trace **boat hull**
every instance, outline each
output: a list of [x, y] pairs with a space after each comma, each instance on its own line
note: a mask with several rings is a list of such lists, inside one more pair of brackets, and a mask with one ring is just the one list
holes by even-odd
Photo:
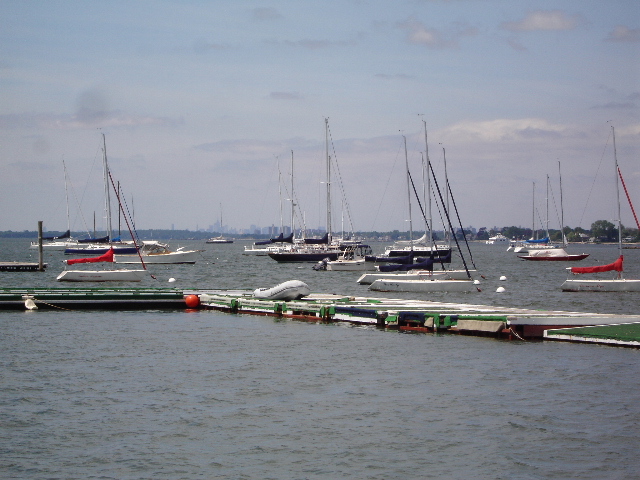
[[420, 280], [377, 279], [370, 285], [369, 289], [374, 291], [391, 292], [469, 292], [478, 290], [472, 280], [456, 280], [442, 279]]
[[605, 280], [576, 280], [568, 279], [561, 285], [561, 291], [576, 292], [586, 291], [593, 292], [640, 292], [640, 280], [615, 279]]
[[146, 270], [107, 270], [103, 271], [91, 270], [64, 270], [56, 279], [57, 281], [78, 282], [138, 282], [142, 280], [147, 273]]
[[[192, 251], [180, 251], [167, 253], [142, 255], [142, 260], [146, 264], [195, 264], [200, 250], [194, 250]], [[114, 262], [122, 264], [141, 264], [140, 256], [136, 255], [126, 255], [116, 254], [114, 257]]]
[[269, 257], [279, 262], [317, 262], [327, 258], [331, 261], [337, 260], [341, 252], [339, 251], [321, 251], [319, 252], [292, 252], [268, 253]]
[[339, 259], [334, 261], [328, 262], [326, 270], [331, 271], [375, 271], [375, 263], [364, 260], [341, 260]]
[[579, 261], [587, 258], [590, 254], [574, 254], [576, 255], [556, 256], [550, 256], [538, 255], [530, 256], [532, 255], [524, 256], [518, 256], [518, 258], [531, 261]]
[[[416, 280], [426, 280], [432, 278], [454, 280], [468, 280], [469, 278], [466, 270], [448, 270], [446, 271], [435, 271], [431, 272], [427, 271], [418, 271], [406, 273], [382, 273], [378, 272], [374, 273], [364, 273], [356, 282], [363, 285], [369, 285], [379, 279], [393, 279]], [[469, 270], [469, 274], [473, 275], [477, 274], [477, 270]]]

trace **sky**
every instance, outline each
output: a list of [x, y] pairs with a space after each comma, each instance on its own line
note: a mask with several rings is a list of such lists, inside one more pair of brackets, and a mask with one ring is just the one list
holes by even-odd
[[[640, 7], [636, 0], [602, 1], [459, 0], [191, 1], [0, 1], [0, 230], [36, 230], [38, 220], [50, 231], [105, 229], [102, 169], [102, 134], [106, 140], [109, 167], [138, 229], [206, 229], [218, 222], [235, 229], [291, 223], [291, 197], [296, 203], [296, 224], [314, 228], [326, 226], [326, 145], [331, 158], [332, 230], [381, 231], [423, 228], [415, 198], [409, 216], [406, 163], [418, 193], [423, 193], [422, 163], [427, 151], [441, 190], [447, 177], [462, 226], [484, 227], [559, 225], [588, 228], [594, 220], [616, 221], [612, 125], [615, 129], [617, 158], [632, 200], [640, 211]], [[624, 200], [621, 215], [624, 226], [635, 226], [630, 208]], [[435, 204], [431, 207], [435, 229], [441, 222]]]

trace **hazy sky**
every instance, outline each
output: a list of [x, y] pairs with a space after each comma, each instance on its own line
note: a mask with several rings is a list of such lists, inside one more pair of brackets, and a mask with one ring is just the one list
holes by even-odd
[[[67, 229], [63, 159], [67, 166], [72, 230], [92, 229], [94, 211], [98, 229], [104, 224], [100, 134], [105, 133], [110, 167], [140, 228], [206, 229], [222, 217], [223, 223], [235, 228], [279, 224], [281, 202], [289, 225], [292, 150], [295, 195], [307, 227], [325, 225], [325, 118], [329, 118], [331, 156], [338, 162], [332, 182], [334, 231], [342, 226], [343, 212], [350, 212], [355, 230], [407, 230], [408, 220], [403, 133], [416, 189], [422, 189], [421, 156], [425, 150], [422, 120], [427, 122], [430, 158], [441, 186], [444, 182], [443, 146], [446, 152], [448, 176], [462, 223], [478, 227], [532, 225], [534, 184], [538, 218], [545, 219], [546, 175], [552, 180], [551, 228], [559, 226], [553, 203], [559, 206], [559, 162], [562, 175], [565, 225], [587, 228], [597, 219], [615, 220], [611, 125], [615, 126], [618, 160], [636, 208], [640, 210], [640, 5], [637, 0], [617, 1], [443, 0], [207, 1], [0, 1], [0, 196], [2, 203], [0, 230], [35, 230], [40, 219], [48, 230]], [[622, 218], [629, 227], [635, 222], [625, 201]], [[413, 205], [413, 224], [421, 225]]]

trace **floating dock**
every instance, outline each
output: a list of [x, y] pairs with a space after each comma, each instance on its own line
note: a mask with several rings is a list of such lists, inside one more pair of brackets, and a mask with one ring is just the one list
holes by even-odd
[[174, 289], [102, 287], [98, 288], [0, 288], [0, 309], [18, 309], [22, 310], [53, 309], [79, 310], [92, 309], [130, 310], [159, 309], [208, 309], [237, 314], [265, 315], [314, 322], [341, 322], [410, 332], [431, 333], [447, 333], [523, 340], [528, 339], [582, 341], [640, 347], [640, 315], [619, 315], [556, 311], [544, 311], [492, 306], [400, 299], [343, 296], [332, 294], [311, 294], [301, 299], [288, 301], [257, 299], [248, 291], [211, 290], [185, 291]]
[[544, 332], [544, 339], [549, 340], [556, 340], [583, 343], [591, 343], [640, 348], [640, 322], [633, 322], [614, 325], [602, 325], [548, 330]]
[[545, 331], [552, 329], [593, 325], [612, 325], [626, 323], [640, 322], [640, 315], [618, 315], [555, 311], [544, 311], [513, 308], [414, 300], [358, 297], [349, 297], [327, 294], [312, 294], [300, 300], [286, 301], [255, 299], [250, 293], [234, 292], [209, 292], [197, 294], [200, 307], [233, 313], [241, 313], [273, 316], [320, 322], [341, 322], [397, 329], [402, 331], [450, 333], [499, 337], [513, 339], [542, 339]]
[[[33, 271], [39, 271], [40, 267], [40, 263], [26, 262], [17, 262], [0, 262], [0, 271], [18, 272]], [[43, 268], [47, 267], [47, 263], [43, 263]]]
[[118, 310], [141, 309], [186, 309], [185, 295], [181, 290], [171, 289], [117, 288], [0, 288], [0, 309], [26, 309], [33, 310], [43, 308], [76, 309], [113, 309]]

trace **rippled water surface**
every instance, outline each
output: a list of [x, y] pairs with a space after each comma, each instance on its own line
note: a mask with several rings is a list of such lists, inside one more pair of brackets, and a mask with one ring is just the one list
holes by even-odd
[[[267, 317], [223, 314], [211, 311], [80, 312], [39, 310], [30, 312], [1, 312], [0, 477], [10, 479], [176, 479], [207, 478], [242, 479], [430, 478], [529, 479], [632, 479], [640, 475], [638, 426], [640, 422], [639, 353], [636, 349], [540, 342], [512, 342], [450, 335], [408, 334], [341, 325], [310, 324]], [[487, 278], [480, 293], [439, 296], [439, 300], [601, 312], [636, 313], [640, 298], [634, 294], [576, 294], [559, 292], [566, 264], [526, 263], [498, 248], [473, 245], [475, 265]], [[313, 291], [368, 295], [367, 288], [355, 284], [357, 273], [312, 271], [309, 265], [279, 265], [269, 259], [241, 256], [242, 244], [210, 245], [188, 243], [206, 249], [201, 262], [192, 266], [170, 266], [153, 269], [158, 280], [148, 279], [144, 284], [185, 288], [258, 288], [296, 277], [308, 283]], [[0, 274], [2, 285], [55, 285], [62, 254], [49, 254], [47, 273]], [[0, 260], [29, 259], [24, 241], [1, 240]], [[583, 246], [592, 259], [606, 264], [616, 256], [615, 248]], [[625, 251], [630, 278], [632, 261], [639, 251]], [[507, 287], [507, 294], [494, 293], [499, 284]]]

